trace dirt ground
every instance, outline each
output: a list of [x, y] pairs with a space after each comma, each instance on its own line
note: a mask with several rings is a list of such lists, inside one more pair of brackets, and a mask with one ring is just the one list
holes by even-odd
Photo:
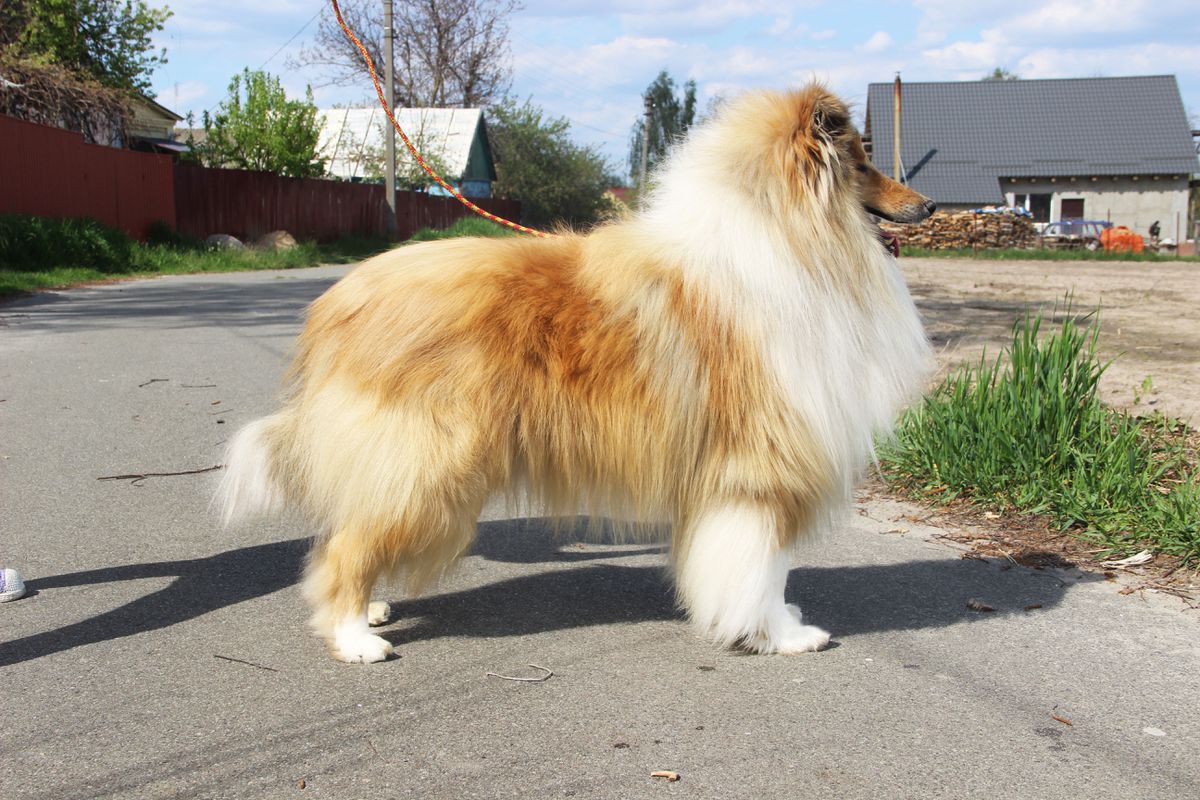
[[1077, 312], [1100, 308], [1101, 330], [1098, 344], [1103, 358], [1115, 361], [1100, 381], [1104, 401], [1142, 415], [1156, 410], [1200, 426], [1200, 266], [1195, 263], [1067, 261], [997, 261], [919, 258], [901, 258], [901, 263], [943, 369], [978, 357], [983, 348], [994, 355], [1010, 338], [1011, 325], [1027, 307], [1044, 308], [1048, 317], [1056, 301], [1071, 291]]
[[[977, 359], [984, 348], [992, 355], [1011, 340], [1011, 325], [1027, 308], [1042, 309], [1049, 319], [1057, 301], [1072, 292], [1077, 313], [1100, 307], [1100, 357], [1114, 361], [1100, 381], [1105, 402], [1138, 414], [1163, 413], [1200, 427], [1200, 266], [1189, 263], [1014, 261], [902, 258], [901, 264], [937, 354], [940, 378], [949, 367]], [[968, 547], [971, 557], [997, 558], [1036, 567], [1074, 565], [1122, 582], [1121, 594], [1144, 590], [1174, 594], [1191, 604], [1200, 598], [1200, 574], [1159, 553], [1149, 563], [1111, 569], [1091, 545], [1054, 528], [1037, 516], [995, 514], [965, 502], [927, 508], [924, 518], [942, 529], [944, 537]], [[877, 478], [861, 488], [862, 497], [877, 498], [889, 492]]]

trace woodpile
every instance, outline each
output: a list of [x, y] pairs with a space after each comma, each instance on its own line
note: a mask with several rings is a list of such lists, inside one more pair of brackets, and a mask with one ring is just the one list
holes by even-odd
[[1036, 244], [1037, 233], [1031, 218], [1011, 211], [964, 211], [960, 212], [937, 212], [922, 223], [905, 225], [885, 222], [880, 223], [883, 230], [899, 235], [902, 246], [934, 250], [955, 249], [989, 249], [1030, 248]]

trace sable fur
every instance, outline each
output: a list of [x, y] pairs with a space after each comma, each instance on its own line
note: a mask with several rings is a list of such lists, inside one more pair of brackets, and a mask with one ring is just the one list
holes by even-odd
[[843, 502], [856, 472], [870, 455], [872, 439], [920, 385], [929, 355], [923, 332], [894, 260], [884, 252], [867, 212], [909, 222], [928, 216], [931, 203], [870, 167], [844, 104], [817, 85], [788, 93], [755, 93], [735, 100], [681, 145], [662, 171], [644, 211], [584, 235], [566, 233], [547, 239], [465, 239], [404, 246], [367, 261], [312, 304], [299, 344], [284, 409], [243, 429], [231, 445], [223, 492], [227, 519], [292, 503], [321, 527], [304, 583], [318, 632], [343, 661], [373, 661], [386, 657], [391, 645], [367, 632], [366, 611], [372, 586], [385, 573], [399, 573], [419, 592], [470, 547], [480, 509], [491, 492], [508, 491], [558, 513], [609, 515], [647, 525], [669, 523], [681, 603], [702, 630], [721, 643], [768, 652], [796, 652], [823, 647], [829, 634], [799, 623], [799, 611], [783, 603], [789, 546]]

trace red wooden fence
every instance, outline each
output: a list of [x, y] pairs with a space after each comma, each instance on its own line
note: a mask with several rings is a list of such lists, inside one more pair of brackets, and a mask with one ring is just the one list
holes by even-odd
[[[210, 169], [182, 163], [175, 165], [175, 197], [178, 226], [181, 233], [199, 238], [215, 233], [226, 233], [248, 241], [273, 230], [286, 230], [299, 239], [331, 240], [347, 234], [384, 236], [386, 232], [386, 211], [384, 186], [376, 184], [360, 184], [317, 179], [284, 178], [268, 173], [228, 169]], [[397, 221], [399, 238], [406, 239], [421, 227], [443, 228], [471, 212], [454, 199], [410, 192], [397, 192]], [[521, 204], [516, 201], [493, 199], [476, 201], [484, 209], [501, 216], [519, 217]]]
[[[208, 168], [173, 161], [172, 157], [86, 144], [80, 134], [0, 115], [0, 212], [53, 217], [91, 217], [143, 240], [152, 221], [162, 220], [186, 235], [201, 239], [213, 233], [226, 233], [248, 241], [273, 230], [286, 230], [296, 238], [326, 241], [345, 235], [385, 236], [386, 210], [383, 186], [326, 180], [285, 178], [268, 173]], [[409, 192], [397, 192], [397, 224], [399, 237], [404, 240], [421, 227], [444, 228], [470, 212], [454, 199]], [[487, 211], [515, 220], [520, 217], [519, 201], [491, 199], [475, 201]]]
[[143, 239], [151, 222], [159, 219], [173, 226], [177, 221], [171, 157], [137, 152], [85, 143], [81, 134], [0, 115], [0, 213], [14, 213], [53, 217], [89, 217]]

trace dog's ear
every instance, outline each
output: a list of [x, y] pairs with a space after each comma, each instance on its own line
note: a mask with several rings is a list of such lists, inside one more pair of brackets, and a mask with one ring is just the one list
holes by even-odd
[[813, 134], [822, 135], [831, 139], [835, 139], [843, 135], [848, 129], [850, 125], [850, 119], [848, 111], [839, 103], [831, 98], [826, 98], [817, 104], [813, 112], [812, 121]]

